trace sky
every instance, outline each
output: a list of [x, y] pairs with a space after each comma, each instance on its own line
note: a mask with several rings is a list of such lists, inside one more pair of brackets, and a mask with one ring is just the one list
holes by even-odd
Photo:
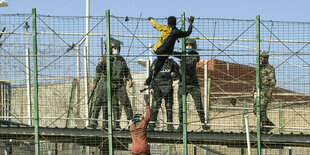
[[[187, 16], [193, 16], [203, 18], [217, 18], [240, 19], [255, 19], [255, 15], [260, 15], [262, 20], [285, 21], [293, 21], [310, 22], [307, 11], [310, 5], [310, 0], [229, 0], [162, 0], [158, 0], [154, 1], [146, 0], [90, 0], [90, 16], [105, 16], [105, 10], [110, 9], [111, 15], [120, 16], [139, 17], [141, 12], [143, 18], [151, 17], [158, 18], [172, 16], [180, 16], [182, 11]], [[86, 12], [85, 5], [87, 0], [6, 0], [9, 6], [5, 8], [0, 8], [0, 14], [14, 14], [31, 13], [31, 8], [36, 8], [38, 14], [44, 15], [61, 16], [85, 16]]]

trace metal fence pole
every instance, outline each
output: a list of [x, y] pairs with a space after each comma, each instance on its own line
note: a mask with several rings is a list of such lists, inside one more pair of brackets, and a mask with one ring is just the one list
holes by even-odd
[[[26, 51], [26, 75], [27, 91], [27, 108], [28, 118], [29, 116], [28, 121], [28, 125], [32, 125], [32, 113], [31, 96], [31, 79], [30, 62], [30, 51], [28, 47], [27, 46]], [[27, 43], [28, 41], [28, 34], [27, 36]], [[27, 45], [28, 46], [28, 42]]]
[[260, 104], [261, 106], [260, 99], [260, 15], [257, 15], [256, 18], [256, 106], [257, 112], [256, 110], [257, 118], [257, 155], [261, 155], [261, 138], [260, 121]]
[[111, 69], [110, 54], [111, 50], [110, 43], [110, 10], [106, 10], [106, 47], [107, 53], [106, 51], [107, 57], [107, 61], [106, 59], [107, 65], [107, 92], [108, 110], [108, 129], [109, 147], [109, 155], [113, 155], [113, 141], [112, 124], [112, 113], [111, 88]]
[[36, 22], [36, 10], [34, 7], [32, 10], [32, 28], [33, 46], [33, 67], [34, 65], [33, 74], [33, 79], [34, 91], [33, 95], [34, 99], [34, 125], [35, 139], [34, 144], [35, 142], [35, 155], [39, 155], [40, 154], [39, 149], [39, 124], [38, 99], [38, 86], [37, 67], [37, 41]]
[[[182, 72], [182, 93], [183, 91], [182, 95], [183, 113], [182, 111], [183, 115], [183, 152], [184, 150], [183, 154], [186, 155], [187, 155], [188, 150], [187, 149], [187, 112], [186, 95], [186, 61], [186, 57], [184, 56], [186, 51], [185, 50], [185, 38], [182, 38], [182, 51], [183, 55], [181, 59], [182, 64], [181, 68]], [[185, 31], [185, 13], [183, 12], [181, 13], [182, 23], [181, 30], [184, 31]]]
[[248, 155], [251, 155], [251, 148], [250, 137], [249, 128], [248, 115], [246, 115], [244, 116], [245, 124], [246, 133], [247, 145], [247, 149]]
[[[283, 131], [282, 125], [283, 117], [283, 103], [281, 102], [278, 104], [280, 105], [279, 110], [279, 133], [282, 133]], [[282, 155], [283, 153], [283, 149], [279, 149], [279, 155]]]

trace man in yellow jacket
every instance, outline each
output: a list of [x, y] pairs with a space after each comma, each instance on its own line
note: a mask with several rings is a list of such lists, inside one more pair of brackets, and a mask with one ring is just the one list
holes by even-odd
[[154, 48], [154, 53], [158, 55], [157, 57], [158, 59], [154, 66], [152, 75], [151, 73], [147, 79], [146, 78], [145, 85], [149, 85], [151, 89], [153, 86], [153, 82], [155, 78], [161, 69], [164, 64], [166, 60], [173, 52], [176, 40], [179, 38], [181, 38], [189, 36], [192, 32], [192, 26], [194, 19], [193, 15], [188, 19], [189, 21], [189, 25], [188, 30], [184, 32], [176, 28], [176, 19], [173, 15], [168, 18], [168, 25], [163, 25], [157, 24], [153, 18], [151, 17], [148, 18], [155, 29], [161, 32], [161, 35], [158, 41], [155, 43]]

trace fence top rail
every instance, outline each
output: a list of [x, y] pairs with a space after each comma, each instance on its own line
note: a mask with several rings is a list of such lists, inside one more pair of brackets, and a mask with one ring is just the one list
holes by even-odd
[[[255, 22], [255, 16], [253, 16], [253, 19], [245, 19], [227, 18], [219, 18], [201, 17], [195, 17], [196, 20], [217, 20], [234, 21], [238, 21], [251, 22]], [[37, 14], [38, 17], [42, 17], [61, 18], [105, 18], [105, 15], [99, 16], [68, 16], [64, 15], [64, 16], [57, 15], [53, 15]], [[310, 22], [292, 21], [283, 21], [267, 19], [265, 20], [259, 20], [262, 22], [272, 22], [287, 23], [291, 23], [306, 24], [310, 24]], [[116, 18], [122, 18], [139, 19], [143, 19], [147, 20], [148, 17], [140, 17], [124, 16], [110, 15], [111, 17]], [[30, 13], [18, 13], [14, 14], [0, 14], [0, 16], [18, 16], [33, 15]], [[155, 17], [155, 19], [163, 20], [169, 18], [167, 17]], [[180, 17], [175, 17], [178, 18], [182, 18]]]

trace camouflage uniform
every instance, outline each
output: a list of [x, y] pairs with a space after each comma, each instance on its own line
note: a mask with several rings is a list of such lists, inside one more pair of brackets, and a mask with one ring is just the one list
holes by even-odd
[[[156, 126], [157, 117], [159, 108], [160, 108], [162, 101], [163, 97], [165, 101], [166, 112], [167, 118], [167, 129], [169, 130], [173, 130], [173, 119], [172, 115], [173, 97], [173, 86], [172, 88], [173, 81], [173, 77], [171, 77], [171, 73], [174, 72], [176, 76], [174, 77], [177, 78], [180, 76], [179, 69], [179, 67], [176, 62], [172, 59], [167, 59], [164, 64], [159, 73], [154, 80], [154, 99], [152, 104], [151, 113], [151, 117], [148, 130], [153, 130]], [[153, 69], [154, 65], [158, 59], [157, 60], [156, 58], [151, 67]], [[153, 70], [150, 70], [151, 75]]]
[[[272, 96], [269, 96], [267, 95], [270, 90], [271, 93], [274, 89], [276, 84], [275, 71], [274, 67], [267, 62], [269, 61], [265, 62], [261, 62], [260, 69], [260, 84], [261, 92], [260, 96], [261, 104], [261, 121], [263, 126], [265, 125], [274, 126], [274, 125], [269, 119], [267, 116], [267, 109], [268, 105], [271, 101]], [[262, 52], [262, 57], [264, 57], [268, 59], [268, 55], [269, 56], [267, 52]], [[255, 96], [254, 107], [254, 113], [256, 116], [256, 98]], [[263, 128], [264, 131], [267, 128]]]

